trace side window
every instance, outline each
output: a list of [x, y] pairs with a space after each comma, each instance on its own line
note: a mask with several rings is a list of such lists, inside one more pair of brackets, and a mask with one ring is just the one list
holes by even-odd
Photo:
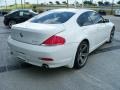
[[20, 11], [19, 14], [19, 16], [27, 16], [31, 14], [27, 11]]
[[15, 16], [19, 16], [19, 12], [17, 12], [19, 11], [15, 12], [11, 15]]
[[19, 14], [19, 16], [23, 16], [23, 11], [20, 11]]
[[28, 11], [24, 11], [23, 14], [23, 16], [29, 16], [30, 14], [30, 12]]
[[101, 16], [97, 13], [96, 12], [92, 12], [90, 16], [94, 23], [96, 24], [102, 22], [103, 22], [103, 17]]
[[94, 24], [93, 23], [93, 22], [89, 16], [90, 16], [89, 13], [90, 12], [86, 12], [84, 13], [78, 17], [77, 22], [80, 26], [85, 26]]

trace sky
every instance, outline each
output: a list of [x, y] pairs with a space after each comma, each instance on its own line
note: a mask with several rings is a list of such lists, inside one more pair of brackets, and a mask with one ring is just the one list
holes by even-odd
[[[62, 1], [66, 1], [66, 0], [38, 0], [39, 3], [48, 3], [49, 1], [55, 2], [55, 1], [60, 1], [61, 3]], [[36, 4], [37, 3], [37, 0], [25, 0], [26, 2], [30, 2], [30, 3]], [[15, 0], [6, 0], [8, 5], [14, 4], [14, 2]], [[94, 3], [97, 3], [98, 1], [109, 1], [109, 2], [112, 2], [112, 0], [93, 0]], [[5, 5], [5, 0], [0, 0], [0, 6], [2, 6]], [[69, 0], [69, 3], [74, 3], [75, 2], [75, 0]], [[80, 3], [82, 2], [82, 0], [76, 0], [77, 1]], [[20, 3], [21, 0], [17, 0], [17, 3]], [[114, 0], [116, 2], [120, 0]], [[24, 1], [24, 0], [23, 0]]]

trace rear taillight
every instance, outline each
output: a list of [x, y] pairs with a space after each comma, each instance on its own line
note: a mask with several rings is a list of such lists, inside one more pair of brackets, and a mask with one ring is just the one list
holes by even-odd
[[48, 46], [59, 45], [63, 45], [65, 43], [65, 39], [62, 37], [54, 35], [55, 36], [53, 36], [49, 38], [45, 41], [44, 40], [43, 44]]

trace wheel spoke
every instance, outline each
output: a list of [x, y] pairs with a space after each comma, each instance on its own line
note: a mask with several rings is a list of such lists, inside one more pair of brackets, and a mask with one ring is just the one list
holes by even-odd
[[84, 44], [82, 47], [81, 52], [82, 52], [86, 51], [87, 47], [88, 46]]
[[87, 59], [88, 55], [88, 52], [86, 48], [86, 53], [80, 53], [79, 58], [79, 62], [81, 65], [85, 63]]
[[89, 54], [87, 53], [81, 53], [83, 54], [80, 56], [85, 57]]
[[112, 31], [111, 34], [111, 36], [110, 37], [112, 41], [114, 35], [114, 31]]
[[89, 47], [87, 43], [85, 42], [81, 43], [81, 44], [78, 50], [77, 55], [77, 62], [76, 62], [79, 67], [80, 67], [84, 66], [87, 60], [89, 52]]

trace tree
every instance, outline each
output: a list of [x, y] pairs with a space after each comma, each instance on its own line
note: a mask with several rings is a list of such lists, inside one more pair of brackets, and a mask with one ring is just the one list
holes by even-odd
[[75, 7], [79, 6], [80, 5], [78, 1], [74, 1], [76, 2], [74, 3]]
[[74, 2], [77, 4], [75, 5], [79, 5], [79, 2], [78, 1]]
[[109, 6], [111, 4], [109, 3], [111, 2], [108, 1], [104, 2], [105, 7], [106, 6]]
[[84, 1], [83, 3], [88, 5], [92, 5], [93, 3], [90, 1]]
[[37, 9], [36, 11], [37, 6], [35, 5], [33, 5], [33, 11], [35, 11], [36, 13]]
[[120, 4], [120, 1], [118, 1], [117, 4]]
[[25, 2], [25, 4], [31, 4], [29, 2]]
[[104, 3], [101, 1], [99, 1], [98, 4], [100, 6], [102, 6]]
[[50, 0], [49, 4], [53, 5], [53, 2], [51, 1]]
[[39, 4], [42, 6], [45, 6], [45, 4], [43, 3]]
[[60, 2], [58, 1], [55, 2], [57, 3], [55, 4], [60, 5]]
[[65, 1], [61, 2], [66, 5], [68, 3]]

